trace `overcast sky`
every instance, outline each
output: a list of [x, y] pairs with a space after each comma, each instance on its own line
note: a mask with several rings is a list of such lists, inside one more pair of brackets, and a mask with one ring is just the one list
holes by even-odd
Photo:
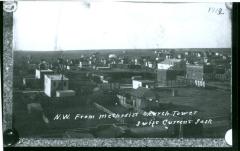
[[[94, 2], [90, 3], [90, 7], [82, 2], [78, 1], [66, 1], [62, 2], [44, 1], [19, 1], [17, 10], [14, 14], [14, 50], [75, 50], [98, 49], [130, 49], [165, 48], [231, 48], [231, 28], [230, 11], [226, 8], [224, 3], [134, 3], [112, 2]], [[209, 12], [209, 8], [222, 9], [223, 14], [219, 15], [213, 12]]]

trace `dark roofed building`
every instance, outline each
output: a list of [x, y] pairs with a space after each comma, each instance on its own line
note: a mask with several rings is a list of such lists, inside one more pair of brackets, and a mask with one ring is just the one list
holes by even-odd
[[165, 60], [159, 63], [158, 62], [157, 77], [157, 81], [160, 85], [169, 86], [173, 86], [178, 85], [177, 78], [175, 77], [180, 76], [185, 76], [186, 72], [186, 62], [184, 60], [180, 59], [165, 59]]
[[116, 80], [111, 77], [102, 77], [104, 78], [100, 81], [102, 82], [98, 84], [99, 87], [105, 90], [113, 90], [120, 89], [120, 83]]
[[152, 101], [153, 103], [154, 101], [152, 100], [156, 100], [157, 96], [155, 92], [149, 89], [141, 87], [140, 87], [136, 89], [132, 89], [125, 91], [120, 91], [117, 95], [117, 96], [119, 99], [121, 105], [129, 107], [132, 107], [136, 109], [141, 109], [146, 107], [150, 105]]
[[178, 78], [177, 77], [181, 76], [181, 77], [185, 76], [185, 71], [179, 70], [174, 70], [162, 69], [158, 69], [157, 72], [157, 82], [162, 85], [167, 86], [174, 86], [180, 84], [177, 82]]
[[193, 84], [197, 86], [204, 87], [205, 87], [205, 83], [210, 80], [214, 78], [213, 66], [212, 68], [212, 66], [202, 65], [187, 65], [186, 74], [186, 79], [190, 82], [188, 83]]
[[187, 65], [186, 73], [186, 77], [187, 79], [198, 80], [209, 80], [213, 78], [213, 68], [212, 66], [204, 65]]

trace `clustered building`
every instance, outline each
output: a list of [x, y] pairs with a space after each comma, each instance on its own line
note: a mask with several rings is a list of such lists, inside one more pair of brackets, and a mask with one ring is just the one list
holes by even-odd
[[35, 77], [24, 77], [23, 80], [23, 85], [27, 87], [30, 85], [34, 84], [35, 87], [41, 89], [43, 89], [46, 96], [47, 95], [49, 97], [60, 97], [73, 96], [75, 95], [75, 91], [73, 90], [69, 90], [69, 79], [67, 78], [62, 74], [57, 74], [54, 70], [50, 69], [49, 70], [49, 66], [46, 61], [41, 61], [41, 62], [36, 70], [35, 68]]
[[[218, 80], [224, 81], [230, 80], [231, 68], [231, 56], [220, 52], [208, 51], [196, 51], [194, 50], [184, 51], [167, 50], [155, 50], [150, 56], [131, 56], [125, 55], [126, 51], [117, 54], [111, 53], [103, 55], [98, 52], [86, 54], [82, 54], [78, 59], [72, 59], [66, 58], [61, 62], [62, 66], [66, 72], [77, 71], [81, 72], [83, 71], [87, 71], [92, 81], [96, 83], [99, 88], [106, 90], [118, 90], [124, 88], [130, 88], [137, 90], [140, 88], [153, 89], [161, 87], [176, 87], [189, 86], [206, 87], [209, 81]], [[74, 95], [73, 91], [67, 92], [68, 88], [69, 79], [63, 75], [59, 74], [58, 70], [59, 62], [54, 63], [54, 62], [41, 61], [38, 68], [35, 73], [35, 79], [38, 79], [44, 88], [44, 92], [50, 97], [55, 96], [61, 96], [65, 93], [57, 90], [64, 90], [70, 95]], [[22, 82], [26, 85], [30, 81], [34, 81], [34, 78], [25, 77]], [[115, 76], [114, 73], [121, 71], [124, 74]]]
[[104, 100], [107, 105], [111, 103], [115, 105], [116, 108], [122, 108], [127, 109], [128, 112], [134, 110], [140, 113], [145, 110], [151, 110], [157, 107], [161, 107], [160, 96], [159, 91], [164, 90], [171, 91], [172, 96], [176, 96], [178, 94], [175, 88], [194, 87], [204, 88], [209, 86], [209, 83], [219, 81], [223, 82], [230, 81], [231, 75], [231, 55], [222, 52], [189, 50], [179, 51], [165, 49], [167, 50], [154, 50], [154, 52], [149, 52], [148, 55], [140, 55], [136, 56], [129, 53], [127, 56], [126, 51], [119, 52], [115, 54], [111, 53], [101, 54], [97, 52], [93, 53], [85, 53], [78, 57], [75, 56], [75, 59], [65, 58], [60, 61], [46, 61], [42, 60], [38, 67], [31, 65], [35, 70], [35, 77], [23, 77], [23, 84], [26, 88], [30, 85], [39, 85], [40, 90], [42, 88], [45, 95], [51, 98], [55, 97], [57, 98], [75, 96], [76, 98], [81, 95], [82, 99], [87, 95], [86, 101], [94, 101], [95, 106], [97, 101], [103, 99], [97, 103], [98, 108], [104, 111], [110, 113], [108, 109], [104, 108]]

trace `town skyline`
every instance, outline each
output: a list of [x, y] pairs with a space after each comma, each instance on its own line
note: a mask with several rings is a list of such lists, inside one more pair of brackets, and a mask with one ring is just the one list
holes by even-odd
[[140, 50], [138, 51], [144, 50], [142, 51], [150, 50], [148, 51], [161, 50], [167, 50], [184, 51], [189, 51], [189, 50], [193, 51], [197, 51], [201, 50], [206, 51], [219, 51], [221, 50], [230, 51], [233, 49], [230, 47], [214, 48], [210, 47], [202, 48], [163, 48], [159, 47], [161, 48], [119, 48], [115, 49], [111, 48], [101, 49], [81, 49], [69, 50], [71, 49], [67, 50], [30, 50], [24, 49], [26, 50], [19, 50], [15, 49], [12, 51], [22, 51], [29, 52], [27, 51], [32, 52], [49, 52], [47, 51], [51, 52], [74, 51], [135, 51]]
[[[194, 49], [186, 49], [178, 51], [174, 49], [165, 49], [137, 50], [127, 51], [123, 50], [115, 51], [111, 50], [99, 51], [68, 51], [34, 52], [14, 51], [14, 79], [13, 98], [15, 105], [14, 112], [16, 115], [16, 126], [19, 130], [20, 134], [26, 136], [38, 135], [44, 132], [36, 130], [29, 126], [31, 130], [27, 130], [22, 125], [22, 118], [38, 117], [35, 126], [45, 128], [45, 133], [53, 133], [59, 137], [78, 137], [82, 138], [89, 137], [105, 137], [109, 138], [128, 137], [199, 137], [221, 137], [230, 124], [231, 113], [230, 108], [231, 100], [230, 96], [231, 88], [231, 49], [207, 49], [197, 49], [197, 51], [191, 51]], [[140, 115], [135, 118], [122, 118], [116, 117], [109, 119], [100, 120], [96, 119], [86, 120], [76, 120], [72, 119], [64, 120], [56, 120], [55, 117], [60, 113], [68, 113], [59, 115], [59, 117], [64, 119], [70, 115], [78, 113], [84, 115], [92, 114], [97, 115], [104, 113], [107, 115], [122, 114], [126, 114], [134, 111]], [[191, 122], [183, 126], [183, 129], [177, 125], [171, 125], [171, 120], [179, 120], [178, 117], [153, 117], [145, 116], [146, 114], [154, 114], [164, 111], [196, 111], [196, 116], [186, 117]], [[167, 125], [157, 124], [156, 129], [143, 125], [149, 122], [149, 125], [166, 120], [170, 123]], [[113, 133], [112, 128], [116, 130], [118, 133]], [[192, 131], [190, 127], [197, 130]], [[193, 125], [190, 123], [198, 123]], [[57, 127], [57, 131], [53, 130]]]

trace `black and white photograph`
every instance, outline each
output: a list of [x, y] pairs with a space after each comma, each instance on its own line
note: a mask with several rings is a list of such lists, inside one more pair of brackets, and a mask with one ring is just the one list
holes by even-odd
[[12, 88], [11, 125], [17, 132], [20, 138], [29, 139], [122, 139], [130, 140], [135, 139], [139, 140], [146, 139], [211, 139], [221, 139], [220, 146], [231, 146], [225, 140], [227, 131], [232, 130], [232, 38], [231, 5], [227, 3], [178, 3], [130, 1], [104, 1], [85, 0], [81, 1], [16, 1], [12, 15], [12, 50], [8, 50], [12, 55]]

